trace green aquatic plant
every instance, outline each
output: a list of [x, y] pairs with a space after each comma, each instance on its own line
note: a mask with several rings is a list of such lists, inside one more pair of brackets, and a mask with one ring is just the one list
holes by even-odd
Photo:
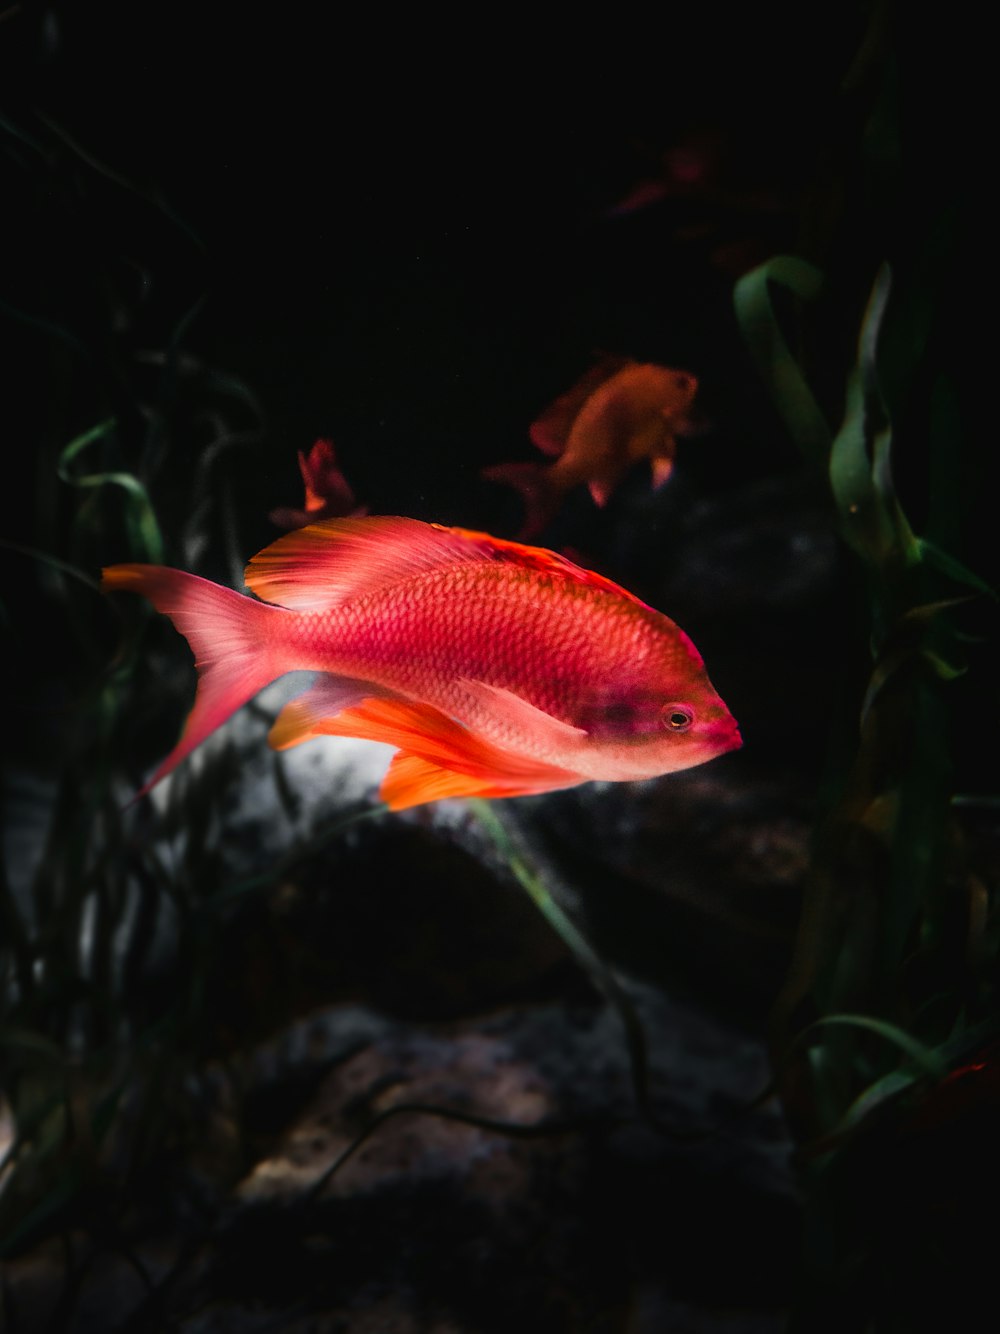
[[[0, 621], [14, 704], [0, 776], [5, 828], [0, 883], [0, 1252], [7, 1257], [48, 1236], [82, 1225], [96, 1246], [121, 1247], [121, 1221], [134, 1202], [136, 1184], [166, 1147], [197, 1134], [204, 1027], [203, 995], [226, 917], [213, 898], [224, 882], [211, 829], [217, 808], [207, 794], [232, 757], [222, 750], [158, 807], [128, 804], [159, 743], [162, 712], [183, 706], [148, 617], [123, 618], [100, 593], [97, 574], [109, 546], [137, 561], [156, 561], [178, 547], [193, 560], [206, 522], [237, 545], [231, 522], [229, 452], [260, 436], [259, 408], [242, 381], [213, 369], [187, 349], [202, 302], [156, 305], [155, 260], [117, 253], [104, 235], [139, 208], [143, 223], [132, 234], [151, 243], [164, 235], [184, 253], [200, 244], [161, 200], [141, 191], [93, 157], [53, 121], [39, 116], [26, 126], [1, 122], [12, 225], [36, 226], [61, 242], [35, 271], [33, 250], [0, 297], [0, 320], [45, 373], [46, 395], [22, 426], [8, 424], [9, 438], [35, 464], [0, 547], [7, 570]], [[65, 1311], [82, 1277], [73, 1261], [66, 1264]]]
[[[136, 1170], [132, 1153], [171, 1100], [163, 1098], [165, 1014], [153, 1015], [133, 1005], [151, 968], [156, 969], [158, 922], [165, 899], [175, 892], [174, 881], [156, 848], [155, 817], [126, 809], [129, 774], [135, 762], [133, 723], [150, 683], [137, 628], [113, 627], [120, 636], [117, 653], [107, 665], [108, 629], [96, 581], [73, 559], [17, 545], [12, 556], [27, 570], [23, 581], [37, 588], [47, 615], [58, 615], [72, 647], [71, 698], [64, 707], [66, 722], [48, 731], [43, 770], [32, 755], [11, 754], [4, 777], [5, 795], [21, 822], [37, 826], [37, 855], [21, 854], [0, 883], [0, 912], [5, 927], [0, 945], [0, 1083], [14, 1134], [5, 1154], [0, 1202], [0, 1248], [7, 1253], [28, 1245], [113, 1177], [107, 1155], [131, 1160], [124, 1177]], [[59, 461], [59, 476], [83, 497], [69, 530], [68, 557], [78, 556], [106, 521], [103, 491], [118, 488], [123, 499], [122, 525], [131, 549], [147, 560], [162, 549], [162, 535], [146, 488], [136, 475], [117, 466], [93, 472], [74, 471], [90, 446], [113, 444], [114, 424], [107, 421], [67, 445]], [[136, 1097], [147, 1075], [143, 1114], [137, 1116]], [[128, 1148], [120, 1132], [129, 1122]]]
[[[843, 423], [833, 431], [810, 386], [802, 351], [792, 352], [788, 328], [823, 291], [821, 272], [801, 259], [781, 256], [745, 276], [735, 288], [736, 315], [784, 424], [827, 493], [836, 530], [854, 558], [853, 580], [870, 660], [865, 682], [859, 666], [852, 706], [837, 718], [791, 969], [774, 1011], [772, 1043], [778, 1085], [799, 1150], [806, 1201], [806, 1281], [796, 1329], [905, 1328], [909, 1305], [894, 1292], [918, 1261], [911, 1254], [901, 1263], [897, 1235], [881, 1235], [872, 1221], [891, 1215], [892, 1170], [863, 1175], [895, 1133], [903, 1162], [908, 1136], [947, 1081], [1000, 1033], [996, 1004], [997, 904], [963, 851], [953, 757], [956, 682], [976, 661], [970, 638], [969, 612], [996, 603], [989, 585], [935, 541], [915, 533], [893, 481], [893, 449], [923, 447], [934, 481], [944, 473], [956, 447], [955, 418], [939, 412], [917, 446], [910, 404], [926, 375], [934, 291], [928, 276], [904, 289], [883, 264], [872, 287], [847, 380]], [[919, 1246], [928, 1286], [935, 1262], [952, 1249], [931, 1221]], [[937, 373], [936, 401], [948, 395], [947, 376]]]

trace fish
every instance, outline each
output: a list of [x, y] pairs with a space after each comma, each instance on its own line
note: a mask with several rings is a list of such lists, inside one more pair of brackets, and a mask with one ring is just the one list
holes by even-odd
[[624, 196], [601, 215], [614, 226], [651, 206], [663, 209], [661, 224], [675, 249], [688, 252], [688, 262], [695, 265], [704, 261], [734, 280], [782, 250], [791, 220], [802, 212], [805, 188], [801, 175], [802, 155], [792, 139], [767, 133], [747, 120], [741, 129], [699, 125], [660, 149], [647, 145], [643, 153], [648, 165]]
[[307, 691], [285, 704], [272, 725], [268, 741], [278, 751], [327, 735], [373, 739], [398, 747], [379, 790], [382, 800], [397, 811], [449, 797], [508, 797], [569, 788], [586, 782], [642, 780], [698, 764], [742, 745], [737, 723], [713, 688], [693, 642], [673, 621], [606, 577], [584, 569], [553, 552], [484, 533], [398, 516], [329, 519], [285, 534], [253, 557], [244, 571], [248, 595], [175, 568], [133, 563], [110, 565], [101, 572], [105, 590], [139, 592], [171, 620], [193, 650], [198, 679], [194, 704], [179, 740], [138, 795], [152, 788], [255, 694], [288, 671], [318, 672]]
[[643, 458], [650, 461], [654, 488], [660, 488], [672, 474], [678, 436], [694, 428], [692, 408], [699, 384], [693, 373], [626, 358], [604, 358], [544, 411], [530, 426], [530, 436], [536, 447], [556, 460], [547, 466], [529, 462], [492, 465], [481, 472], [485, 479], [513, 485], [521, 491], [526, 511], [518, 537], [523, 541], [537, 536], [551, 521], [568, 491], [585, 484], [598, 507], [604, 507], [628, 471]]
[[665, 200], [715, 199], [720, 192], [720, 179], [726, 152], [726, 143], [720, 131], [714, 128], [700, 127], [682, 136], [659, 153], [656, 173], [642, 176], [622, 199], [610, 208], [604, 216], [611, 218], [624, 217]]
[[337, 462], [335, 450], [331, 440], [319, 438], [307, 454], [298, 450], [298, 462], [305, 490], [304, 508], [280, 507], [270, 512], [269, 519], [281, 528], [297, 528], [325, 518], [365, 515], [367, 507], [357, 505], [353, 491]]

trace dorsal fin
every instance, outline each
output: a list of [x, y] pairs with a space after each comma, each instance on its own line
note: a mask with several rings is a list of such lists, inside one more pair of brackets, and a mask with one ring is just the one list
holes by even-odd
[[575, 420], [590, 396], [604, 383], [626, 367], [635, 364], [631, 358], [609, 355], [603, 357], [568, 390], [555, 399], [530, 426], [529, 434], [535, 446], [550, 456], [558, 456], [564, 451]]
[[641, 606], [641, 601], [605, 577], [585, 570], [553, 552], [471, 530], [451, 528], [403, 517], [367, 516], [322, 521], [294, 531], [278, 539], [251, 559], [244, 574], [247, 586], [261, 599], [302, 611], [319, 611], [431, 570], [464, 563], [499, 562], [562, 575], [586, 586], [602, 588]]
[[261, 599], [304, 611], [321, 610], [467, 556], [433, 526], [414, 519], [398, 517], [356, 517], [325, 520], [300, 528], [276, 540], [252, 558], [245, 572], [246, 585]]

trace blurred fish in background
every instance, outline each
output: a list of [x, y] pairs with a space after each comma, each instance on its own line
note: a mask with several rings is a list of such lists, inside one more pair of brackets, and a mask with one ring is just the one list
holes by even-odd
[[293, 529], [325, 518], [354, 517], [366, 515], [368, 506], [358, 505], [351, 487], [337, 462], [336, 453], [332, 441], [320, 437], [308, 452], [298, 451], [298, 462], [305, 490], [303, 508], [279, 507], [270, 512], [271, 522], [282, 528]]
[[556, 460], [548, 466], [530, 462], [493, 465], [483, 470], [483, 478], [513, 485], [521, 491], [526, 509], [519, 535], [523, 540], [538, 535], [552, 520], [568, 491], [586, 484], [596, 505], [602, 509], [630, 469], [645, 458], [650, 462], [654, 489], [664, 485], [673, 471], [678, 437], [696, 430], [693, 408], [699, 380], [690, 372], [619, 357], [605, 357], [569, 390], [555, 399], [531, 425], [530, 436], [536, 447]]
[[786, 244], [786, 230], [800, 208], [807, 185], [802, 166], [795, 164], [793, 155], [776, 143], [755, 141], [749, 131], [708, 123], [695, 125], [666, 142], [636, 145], [635, 177], [618, 200], [603, 215], [610, 223], [656, 209], [668, 217], [667, 234], [672, 245], [703, 252], [709, 264], [726, 277], [737, 278]]

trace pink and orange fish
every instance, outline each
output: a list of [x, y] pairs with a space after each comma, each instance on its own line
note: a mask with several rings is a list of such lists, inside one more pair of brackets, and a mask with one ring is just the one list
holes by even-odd
[[520, 536], [525, 539], [539, 534], [553, 518], [566, 492], [586, 484], [596, 504], [602, 508], [630, 468], [642, 459], [650, 460], [654, 487], [661, 487], [672, 473], [678, 436], [693, 428], [692, 407], [699, 383], [694, 375], [688, 372], [622, 358], [606, 358], [551, 404], [529, 429], [533, 443], [556, 461], [547, 466], [530, 463], [500, 464], [482, 470], [486, 479], [508, 483], [520, 489], [526, 506]]
[[305, 489], [304, 508], [281, 507], [272, 511], [269, 517], [273, 523], [284, 528], [301, 527], [325, 518], [364, 515], [368, 507], [357, 505], [353, 491], [337, 462], [334, 447], [331, 440], [317, 439], [308, 454], [298, 450], [299, 467]]
[[571, 787], [587, 781], [644, 779], [701, 763], [742, 744], [737, 725], [711, 684], [694, 644], [676, 624], [612, 582], [551, 552], [477, 533], [394, 516], [326, 520], [283, 536], [251, 559], [244, 577], [255, 598], [172, 568], [126, 563], [103, 570], [105, 588], [143, 593], [190, 642], [198, 674], [197, 695], [180, 740], [142, 791], [150, 789], [251, 697], [284, 673], [305, 668], [321, 674], [313, 686], [282, 709], [269, 734], [270, 744], [279, 750], [325, 734], [369, 738], [399, 747], [379, 792], [394, 811], [452, 796], [505, 797]]

